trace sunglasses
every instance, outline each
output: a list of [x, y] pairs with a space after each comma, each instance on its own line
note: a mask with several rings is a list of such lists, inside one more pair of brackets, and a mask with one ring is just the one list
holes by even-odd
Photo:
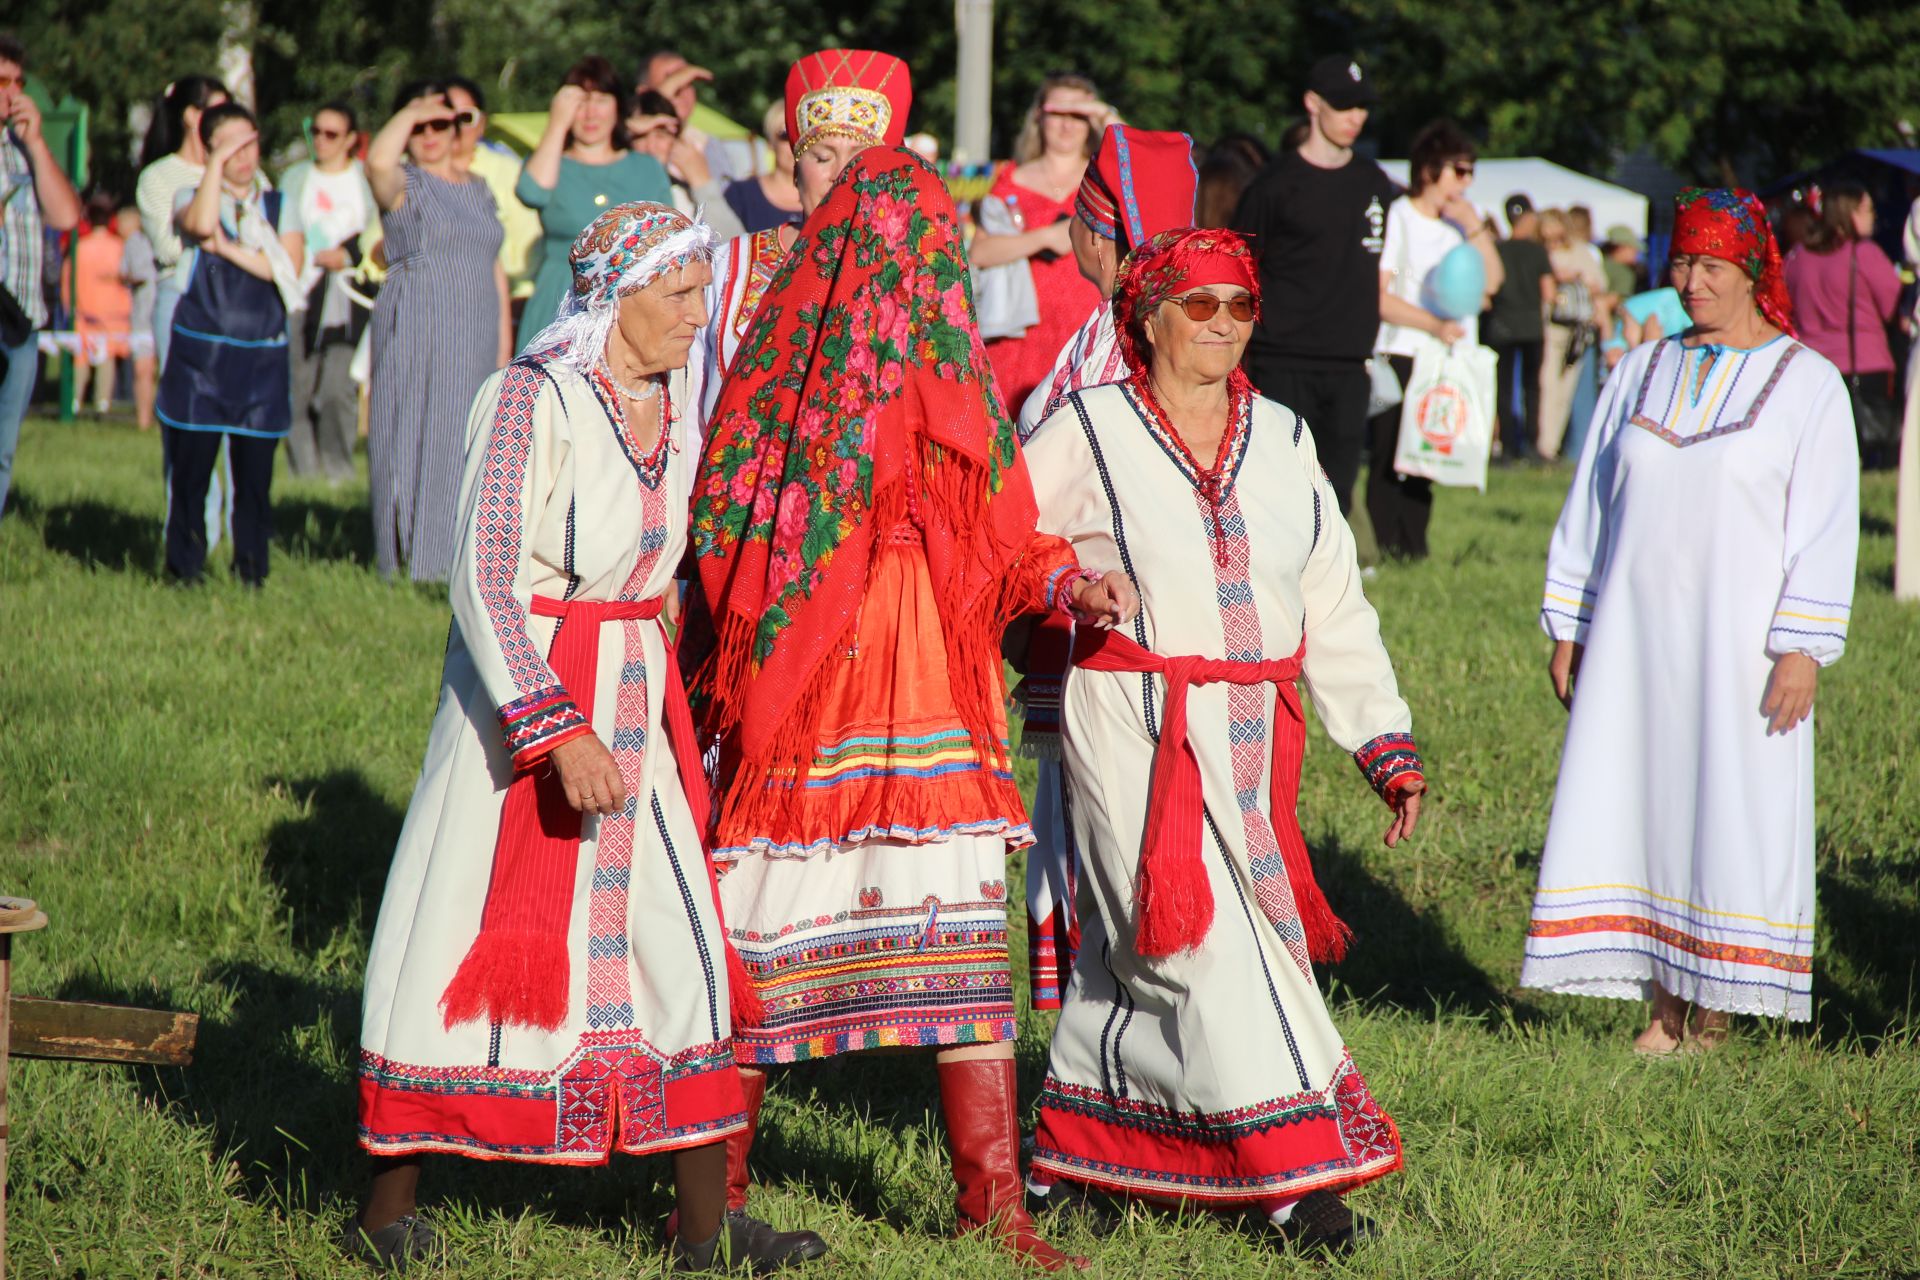
[[447, 132], [456, 127], [465, 129], [473, 126], [477, 119], [476, 113], [470, 110], [460, 112], [449, 118], [423, 121], [412, 127], [411, 136], [418, 136], [429, 132], [437, 134]]
[[0, 90], [16, 89], [24, 86], [24, 77], [19, 75], [0, 76]]
[[316, 127], [312, 131], [314, 137], [318, 139], [334, 140], [348, 136], [348, 130], [322, 128]]
[[1458, 176], [1465, 178], [1471, 178], [1475, 172], [1475, 167], [1474, 163], [1456, 162], [1450, 166], [1453, 172]]
[[1230, 299], [1223, 299], [1211, 293], [1197, 292], [1180, 297], [1168, 298], [1167, 302], [1179, 306], [1189, 319], [1201, 323], [1211, 321], [1224, 305], [1229, 315], [1236, 322], [1251, 322], [1255, 315], [1255, 306], [1252, 294], [1242, 293]]

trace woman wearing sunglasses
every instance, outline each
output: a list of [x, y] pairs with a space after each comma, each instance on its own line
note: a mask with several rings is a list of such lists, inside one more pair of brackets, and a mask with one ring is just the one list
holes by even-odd
[[470, 150], [456, 146], [457, 132], [480, 127], [476, 110], [457, 108], [444, 83], [427, 80], [403, 88], [392, 117], [371, 142], [366, 159], [367, 176], [382, 213], [382, 255], [388, 273], [372, 321], [368, 447], [376, 568], [391, 578], [404, 560], [415, 581], [446, 581], [457, 549], [457, 506], [469, 405], [483, 380], [512, 357], [508, 281], [497, 259], [503, 233], [487, 183], [469, 170]]
[[[1439, 120], [1429, 124], [1415, 136], [1409, 152], [1409, 191], [1389, 206], [1380, 263], [1380, 328], [1374, 358], [1387, 358], [1404, 388], [1420, 347], [1435, 338], [1445, 343], [1478, 343], [1477, 313], [1460, 320], [1447, 319], [1429, 308], [1425, 285], [1435, 266], [1463, 241], [1474, 243], [1485, 265], [1485, 297], [1498, 290], [1504, 276], [1493, 231], [1465, 194], [1473, 179], [1476, 153], [1473, 141], [1451, 121]], [[1394, 467], [1401, 411], [1398, 403], [1370, 420], [1367, 508], [1381, 554], [1412, 559], [1426, 557], [1433, 488], [1426, 478], [1399, 476]]]
[[1331, 738], [1350, 753], [1392, 812], [1384, 838], [1390, 847], [1415, 831], [1424, 784], [1405, 705], [1362, 587], [1350, 532], [1300, 416], [1255, 394], [1239, 365], [1260, 305], [1255, 265], [1245, 242], [1232, 231], [1183, 229], [1154, 235], [1122, 264], [1113, 308], [1132, 377], [1074, 392], [1024, 445], [1045, 532], [1067, 538], [1085, 572], [1124, 571], [1138, 589], [1139, 613], [1120, 625], [1079, 626], [1059, 708], [1067, 806], [1080, 860], [1081, 931], [1041, 1093], [1033, 1183], [1055, 1201], [1078, 1186], [1207, 1209], [1247, 1211], [1300, 1243], [1342, 1249], [1374, 1229], [1346, 1207], [1339, 1194], [1400, 1167], [1400, 1141], [1332, 1024], [1311, 967], [1343, 954], [1348, 933], [1316, 886], [1295, 808], [1305, 736], [1300, 683]]

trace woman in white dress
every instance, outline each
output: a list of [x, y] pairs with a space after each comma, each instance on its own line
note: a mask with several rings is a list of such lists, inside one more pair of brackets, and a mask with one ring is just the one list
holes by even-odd
[[663, 205], [636, 202], [607, 210], [572, 245], [573, 285], [555, 322], [478, 392], [470, 420], [449, 642], [440, 704], [376, 925], [366, 982], [359, 1089], [360, 1143], [379, 1160], [370, 1198], [343, 1241], [353, 1255], [397, 1267], [432, 1253], [435, 1235], [415, 1212], [420, 1155], [429, 1152], [553, 1164], [604, 1164], [611, 1151], [675, 1154], [680, 1270], [703, 1270], [720, 1254], [768, 1265], [825, 1251], [813, 1233], [782, 1233], [725, 1210], [725, 1138], [747, 1122], [733, 1054], [727, 947], [700, 833], [708, 804], [683, 688], [663, 623], [685, 542], [692, 462], [681, 417], [686, 356], [705, 315], [712, 231]]
[[1124, 628], [1079, 628], [1060, 708], [1066, 803], [1080, 856], [1080, 938], [1040, 1100], [1033, 1187], [1061, 1179], [1112, 1192], [1215, 1209], [1255, 1209], [1299, 1241], [1341, 1248], [1372, 1230], [1338, 1195], [1400, 1167], [1399, 1136], [1347, 1053], [1313, 978], [1312, 964], [1341, 955], [1347, 933], [1316, 886], [1295, 810], [1304, 737], [1299, 681], [1333, 740], [1350, 751], [1393, 812], [1387, 844], [1412, 834], [1425, 784], [1375, 613], [1364, 597], [1350, 532], [1300, 416], [1254, 394], [1238, 367], [1257, 309], [1257, 280], [1246, 245], [1234, 232], [1187, 230], [1152, 237], [1123, 266], [1115, 310], [1135, 376], [1075, 392], [1026, 444], [1044, 530], [1067, 539], [1088, 571], [1123, 569], [1137, 585], [1141, 612]]
[[1858, 460], [1848, 396], [1835, 366], [1795, 340], [1777, 251], [1761, 204], [1746, 191], [1691, 189], [1678, 198], [1671, 273], [1693, 327], [1632, 351], [1609, 380], [1550, 547], [1542, 622], [1554, 642], [1551, 679], [1571, 715], [1522, 971], [1522, 984], [1546, 990], [1653, 1002], [1652, 1019], [1635, 1043], [1646, 1054], [1712, 1045], [1725, 1037], [1728, 1013], [1810, 1018], [1814, 899], [1813, 706], [1820, 668], [1838, 659], [1846, 641], [1858, 537]]

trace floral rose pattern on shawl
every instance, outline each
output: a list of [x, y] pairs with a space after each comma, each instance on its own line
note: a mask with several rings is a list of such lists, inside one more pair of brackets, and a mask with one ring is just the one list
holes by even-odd
[[878, 541], [899, 520], [911, 520], [924, 534], [930, 571], [943, 602], [955, 611], [979, 602], [1029, 546], [1035, 517], [1031, 488], [1017, 452], [1017, 432], [1001, 405], [975, 324], [965, 246], [945, 187], [924, 160], [908, 150], [875, 148], [856, 158], [788, 255], [730, 369], [716, 408], [694, 497], [691, 533], [721, 640], [715, 693], [735, 707], [725, 720], [742, 722], [750, 758], [783, 723], [854, 614]]

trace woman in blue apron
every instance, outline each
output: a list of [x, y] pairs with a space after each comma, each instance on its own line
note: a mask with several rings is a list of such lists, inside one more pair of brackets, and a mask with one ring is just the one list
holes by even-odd
[[200, 515], [222, 436], [228, 437], [234, 496], [232, 524], [235, 574], [250, 587], [265, 583], [271, 530], [270, 491], [274, 451], [291, 426], [290, 374], [286, 296], [295, 296], [305, 243], [295, 208], [283, 205], [278, 192], [260, 190], [258, 133], [254, 117], [242, 105], [227, 103], [205, 110], [197, 126], [210, 154], [202, 182], [178, 195], [175, 218], [183, 238], [196, 246], [188, 283], [173, 317], [170, 355], [160, 381], [157, 404], [170, 473], [166, 543], [167, 572], [185, 583], [199, 580], [207, 555], [206, 529]]

